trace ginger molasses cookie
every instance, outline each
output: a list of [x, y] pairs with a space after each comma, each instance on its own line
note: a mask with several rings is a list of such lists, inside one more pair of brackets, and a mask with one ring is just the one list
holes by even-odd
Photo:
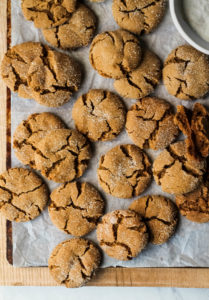
[[119, 29], [114, 31], [108, 31], [101, 33], [96, 36], [92, 42], [90, 52], [90, 61], [94, 69], [102, 76], [107, 77], [118, 79], [124, 77], [126, 73], [131, 71], [135, 69], [139, 66], [141, 59], [141, 49], [139, 41], [134, 35], [124, 30]]
[[134, 201], [128, 208], [138, 213], [142, 218], [146, 224], [149, 230], [150, 239], [151, 243], [156, 244], [156, 245], [165, 243], [175, 232], [178, 221], [178, 210], [175, 204], [169, 199], [162, 196], [154, 195], [149, 195], [140, 198]]
[[101, 247], [107, 255], [116, 259], [125, 261], [130, 260], [138, 255], [146, 246], [148, 242], [148, 233], [147, 228], [145, 224], [141, 219], [141, 218], [136, 212], [129, 210], [117, 210], [109, 213], [103, 216], [101, 221], [97, 227], [97, 238], [99, 242]]
[[127, 1], [119, 0], [114, 0], [112, 8], [113, 16], [118, 25], [122, 28], [130, 31], [136, 34], [150, 33], [152, 30], [156, 28], [161, 21], [164, 15], [166, 6], [166, 0], [125, 0]]
[[53, 224], [61, 230], [67, 233], [76, 236], [81, 236], [85, 235], [94, 229], [97, 225], [99, 218], [103, 215], [104, 209], [104, 201], [99, 193], [91, 184], [87, 183], [71, 182], [73, 183], [67, 183], [55, 189], [51, 194], [51, 202], [49, 206], [49, 214]]
[[87, 167], [89, 159], [91, 158], [91, 154], [90, 145], [88, 141], [82, 134], [75, 130], [67, 129], [56, 129], [50, 131], [37, 145], [37, 149], [35, 155], [35, 164], [37, 169], [41, 171], [42, 175], [46, 177], [50, 180], [57, 182], [62, 183], [73, 180], [82, 176]]
[[41, 178], [33, 172], [27, 169], [21, 168], [13, 168], [9, 169], [0, 175], [0, 211], [8, 220], [18, 222], [25, 222], [33, 219], [39, 216], [47, 204], [49, 196], [47, 187]]
[[163, 77], [164, 83], [169, 93], [174, 96], [180, 99], [187, 100], [192, 100], [203, 97], [209, 90], [209, 60], [208, 56], [202, 53], [195, 49], [191, 46], [187, 45], [182, 45], [172, 51], [169, 55], [165, 61], [163, 71]]
[[127, 144], [125, 145], [119, 145], [115, 147], [108, 151], [105, 155], [101, 156], [98, 169], [98, 179], [101, 186], [106, 193], [110, 194], [115, 197], [125, 198], [129, 198], [140, 195], [149, 185], [151, 182], [152, 177], [150, 160], [143, 150], [134, 145]]
[[76, 102], [73, 107], [72, 116], [74, 120], [76, 128], [82, 133], [86, 135], [90, 140], [95, 141], [105, 141], [114, 139], [123, 129], [125, 124], [126, 110], [124, 105], [120, 97], [113, 93], [105, 90], [99, 90], [93, 89], [86, 94], [82, 95]]
[[174, 123], [174, 114], [171, 105], [167, 102], [165, 100], [154, 97], [148, 97], [140, 100], [133, 105], [127, 113], [126, 126], [127, 133], [136, 145], [141, 148], [150, 148], [156, 150], [163, 149], [168, 146], [171, 142], [175, 140], [179, 133], [178, 127]]
[[56, 282], [69, 288], [73, 288], [80, 287], [86, 284], [94, 275], [96, 270], [99, 266], [101, 262], [101, 257], [100, 250], [90, 241], [85, 239], [77, 238], [72, 238], [74, 239], [67, 240], [57, 245], [53, 250], [51, 254], [48, 262], [49, 268], [50, 273]]
[[206, 168], [206, 160], [196, 160], [189, 158], [187, 152], [186, 145], [184, 141], [180, 141], [172, 144], [159, 154], [159, 155], [155, 160], [153, 164], [153, 172], [156, 183], [161, 186], [163, 191], [172, 194], [183, 194], [188, 193], [196, 189], [201, 182], [202, 182], [202, 178]]
[[129, 98], [139, 99], [148, 95], [153, 91], [159, 82], [161, 78], [161, 64], [160, 60], [157, 55], [150, 51], [145, 48], [142, 57], [142, 61], [138, 67], [134, 70], [129, 72], [122, 78], [115, 80], [114, 85], [115, 89], [120, 95], [124, 97]]

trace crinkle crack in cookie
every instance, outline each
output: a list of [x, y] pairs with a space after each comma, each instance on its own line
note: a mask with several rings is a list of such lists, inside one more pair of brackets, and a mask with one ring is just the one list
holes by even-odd
[[197, 188], [200, 183], [202, 182], [202, 178], [206, 168], [206, 160], [192, 160], [188, 158], [186, 146], [184, 141], [180, 141], [170, 145], [170, 146], [160, 153], [160, 154], [155, 160], [153, 164], [153, 172], [156, 183], [161, 186], [163, 191], [172, 194], [183, 194], [188, 193], [192, 191]]
[[127, 132], [130, 137], [137, 146], [141, 148], [150, 148], [156, 150], [163, 149], [168, 146], [171, 142], [175, 140], [179, 133], [178, 127], [174, 123], [174, 113], [172, 112], [172, 108], [170, 104], [164, 100], [153, 97], [150, 97], [142, 99], [133, 105], [130, 109], [127, 114], [126, 127]]
[[81, 132], [87, 136], [90, 140], [95, 141], [105, 141], [114, 139], [123, 129], [125, 124], [126, 110], [124, 105], [121, 99], [115, 94], [111, 92], [103, 90], [96, 90], [94, 89], [83, 95], [77, 100], [73, 107], [72, 116], [75, 123], [76, 128]]
[[48, 262], [49, 268], [50, 273], [56, 282], [60, 284], [64, 285], [68, 288], [75, 288], [80, 287], [86, 284], [94, 275], [96, 270], [99, 266], [101, 262], [101, 255], [99, 250], [91, 241], [79, 238], [72, 238], [74, 239], [67, 240], [57, 245], [53, 250], [50, 257]]
[[101, 186], [105, 192], [115, 197], [125, 198], [129, 198], [137, 196], [145, 190], [149, 185], [151, 181], [152, 177], [151, 168], [151, 164], [149, 159], [147, 155], [141, 149], [134, 145], [119, 145], [113, 148], [100, 158], [98, 170], [98, 179]]
[[66, 22], [70, 16], [73, 11], [75, 11], [76, 7], [76, 0], [22, 0], [22, 11], [25, 18], [30, 21], [33, 21], [35, 26], [38, 28], [51, 28], [62, 24]]
[[129, 209], [133, 210], [139, 214], [142, 218], [146, 224], [149, 230], [150, 242], [157, 245], [167, 242], [170, 237], [174, 234], [178, 221], [178, 210], [175, 204], [171, 200], [166, 198], [162, 196], [153, 195], [149, 195], [140, 198], [134, 201], [129, 207]]
[[129, 210], [117, 210], [104, 215], [101, 221], [97, 227], [97, 238], [99, 242], [101, 247], [107, 255], [116, 259], [125, 261], [130, 260], [135, 257], [146, 247], [148, 240], [148, 235], [147, 228], [145, 224], [141, 219], [141, 218], [136, 212]]
[[46, 177], [50, 180], [57, 182], [62, 183], [73, 180], [82, 176], [87, 167], [89, 159], [91, 158], [91, 154], [90, 145], [88, 141], [82, 134], [75, 130], [65, 129], [56, 129], [50, 131], [37, 145], [37, 149], [35, 155], [35, 162], [37, 169], [41, 171], [42, 175]]
[[94, 39], [91, 45], [89, 58], [92, 66], [99, 74], [105, 77], [115, 78], [116, 79], [124, 77], [126, 73], [131, 71], [137, 68], [140, 63], [141, 59], [141, 49], [139, 41], [134, 35], [124, 30], [119, 29], [114, 31], [109, 31], [98, 34]]
[[104, 201], [98, 191], [89, 183], [84, 183], [74, 182], [72, 183], [67, 183], [61, 186], [54, 190], [51, 194], [51, 202], [49, 206], [49, 214], [53, 224], [63, 231], [69, 234], [76, 236], [81, 236], [85, 235], [94, 229], [97, 225], [99, 218], [103, 215], [104, 207]]
[[138, 99], [145, 97], [151, 93], [155, 88], [159, 82], [161, 78], [161, 62], [157, 55], [150, 51], [151, 50], [144, 49], [141, 64], [134, 70], [127, 73], [124, 77], [114, 81], [114, 86], [116, 90], [122, 97]]
[[97, 20], [95, 15], [93, 11], [89, 8], [83, 4], [79, 4], [78, 8], [76, 10], [68, 19], [65, 23], [54, 28], [42, 30], [47, 43], [48, 41], [52, 46], [64, 49], [75, 49], [83, 46], [87, 46], [93, 37], [94, 33], [95, 33]]
[[113, 3], [112, 10], [115, 21], [117, 22], [119, 26], [136, 34], [150, 33], [152, 30], [156, 28], [161, 21], [164, 15], [166, 6], [166, 1], [164, 0], [114, 0]]
[[33, 219], [40, 215], [46, 205], [48, 201], [48, 191], [47, 187], [41, 178], [39, 177], [33, 172], [27, 169], [19, 168], [12, 168], [0, 175], [0, 211], [8, 220], [18, 222], [25, 222]]
[[200, 98], [204, 96], [208, 93], [209, 89], [209, 60], [208, 56], [200, 52], [192, 47], [188, 45], [183, 45], [173, 50], [169, 55], [165, 61], [163, 71], [163, 77], [164, 83], [169, 93], [174, 96], [180, 99], [187, 100], [192, 100]]
[[65, 128], [65, 124], [61, 120], [60, 118], [55, 115], [50, 113], [45, 112], [43, 113], [38, 113], [30, 115], [27, 120], [22, 121], [16, 129], [13, 138], [13, 146], [15, 153], [17, 157], [23, 164], [28, 165], [33, 168], [36, 168], [35, 163], [34, 157], [37, 145], [46, 134], [48, 134], [50, 130], [57, 129]]

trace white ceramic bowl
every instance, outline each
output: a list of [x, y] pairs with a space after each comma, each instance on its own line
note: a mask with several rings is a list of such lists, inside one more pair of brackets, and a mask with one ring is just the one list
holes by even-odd
[[192, 46], [198, 50], [204, 53], [209, 55], [209, 43], [201, 38], [190, 26], [187, 22], [184, 15], [183, 2], [183, 0], [170, 0], [170, 10], [173, 21], [178, 31], [187, 42]]

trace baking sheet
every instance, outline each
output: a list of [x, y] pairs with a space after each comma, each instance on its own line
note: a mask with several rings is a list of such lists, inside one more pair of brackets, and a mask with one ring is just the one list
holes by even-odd
[[[102, 267], [114, 266], [133, 267], [209, 267], [209, 239], [206, 238], [209, 233], [209, 224], [199, 224], [193, 223], [181, 217], [176, 234], [164, 245], [157, 246], [149, 244], [147, 248], [136, 258], [131, 261], [125, 262], [121, 262], [110, 258], [104, 254]], [[46, 266], [50, 253], [54, 247], [60, 242], [71, 237], [57, 229], [51, 222], [46, 208], [43, 214], [36, 219], [26, 223], [13, 223], [13, 265], [18, 267], [41, 266]], [[18, 124], [32, 113], [48, 111], [55, 113], [63, 119], [69, 128], [75, 128], [71, 116], [72, 106], [79, 95], [85, 93], [91, 88], [102, 88], [114, 91], [113, 84], [113, 80], [104, 78], [99, 75], [92, 69], [88, 60], [89, 46], [69, 53], [81, 61], [85, 68], [85, 79], [79, 92], [74, 96], [70, 102], [59, 108], [48, 108], [40, 105], [32, 100], [23, 99], [12, 93], [11, 116], [11, 130], [12, 136]], [[99, 142], [94, 144], [96, 150], [95, 154], [90, 163], [88, 170], [81, 179], [81, 181], [87, 181], [93, 184], [103, 195], [106, 201], [106, 212], [118, 209], [127, 209], [133, 199], [128, 200], [115, 198], [103, 193], [97, 182], [96, 171], [100, 156], [116, 145], [123, 143], [132, 143], [128, 136], [124, 130], [113, 142]], [[166, 15], [161, 24], [154, 33], [142, 38], [142, 42], [157, 54], [163, 61], [172, 49], [185, 42], [178, 33], [173, 24], [168, 9]], [[11, 0], [12, 6], [12, 45], [18, 44], [27, 41], [45, 41], [40, 30], [35, 29], [32, 23], [25, 20], [21, 11], [20, 0]], [[118, 27], [112, 16], [111, 9], [112, 0], [108, 0], [104, 3], [92, 3], [86, 0], [84, 2], [94, 10], [99, 20], [98, 32], [117, 29]], [[161, 83], [155, 91], [154, 95], [164, 98], [171, 102], [174, 106], [183, 102], [169, 95]], [[173, 200], [172, 196], [162, 192], [160, 188], [153, 182], [149, 189], [146, 190], [144, 194], [157, 194], [166, 195]], [[16, 158], [12, 149], [12, 166], [22, 166]], [[86, 236], [96, 242], [96, 235], [94, 230], [92, 233]], [[128, 109], [136, 100], [124, 100]], [[147, 151], [153, 160], [159, 152]], [[59, 185], [48, 181], [49, 186], [51, 190]], [[197, 101], [205, 104], [209, 104], [209, 96], [206, 99]], [[182, 103], [188, 107], [195, 103], [186, 102]]]

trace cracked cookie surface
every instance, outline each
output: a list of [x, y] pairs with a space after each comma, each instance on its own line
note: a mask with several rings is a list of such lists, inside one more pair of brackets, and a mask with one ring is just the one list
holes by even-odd
[[95, 141], [106, 141], [114, 139], [123, 129], [125, 124], [126, 110], [124, 105], [121, 99], [115, 94], [111, 92], [104, 90], [98, 90], [94, 89], [83, 95], [75, 102], [72, 112], [72, 116], [75, 123], [76, 128], [82, 133], [86, 135], [90, 140]]
[[61, 230], [68, 234], [71, 234], [75, 236], [81, 236], [85, 235], [93, 230], [97, 225], [99, 218], [103, 215], [104, 207], [104, 201], [101, 196], [99, 192], [89, 183], [84, 183], [75, 182], [71, 183], [67, 183], [59, 187], [52, 192], [50, 196], [51, 202], [48, 208], [49, 210], [49, 215], [54, 225]]
[[208, 93], [209, 89], [209, 60], [208, 56], [200, 52], [192, 47], [188, 45], [183, 45], [173, 50], [169, 55], [165, 61], [163, 71], [163, 80], [166, 87], [169, 93], [174, 96], [180, 99], [185, 100], [194, 100], [200, 98], [204, 96]]
[[41, 178], [31, 171], [27, 169], [21, 168], [13, 168], [8, 170], [0, 175], [0, 211], [8, 220], [18, 222], [25, 222], [33, 219], [39, 216], [47, 204], [49, 195], [47, 187]]
[[174, 234], [178, 221], [178, 210], [175, 204], [169, 199], [162, 196], [154, 195], [149, 195], [140, 198], [134, 201], [128, 208], [138, 213], [142, 218], [142, 219], [146, 224], [149, 230], [150, 242], [157, 245], [167, 242], [170, 237]]
[[37, 169], [41, 171], [42, 175], [49, 179], [54, 181], [60, 183], [71, 181], [82, 176], [88, 165], [89, 159], [91, 158], [91, 154], [90, 145], [88, 141], [82, 134], [75, 130], [67, 129], [56, 129], [50, 131], [37, 145], [37, 149], [35, 155], [35, 162]]
[[112, 7], [113, 16], [118, 25], [122, 28], [130, 31], [136, 34], [141, 34], [145, 33], [147, 34], [157, 27], [157, 26], [161, 21], [164, 15], [166, 6], [166, 1], [164, 0], [114, 0]]
[[128, 144], [124, 145], [119, 145], [115, 147], [108, 151], [105, 155], [101, 156], [97, 173], [98, 173], [98, 179], [101, 186], [106, 193], [110, 194], [115, 197], [124, 198], [129, 198], [140, 195], [149, 185], [151, 182], [152, 177], [150, 160], [143, 150], [134, 145]]
[[188, 156], [185, 141], [180, 141], [172, 144], [159, 154], [159, 155], [155, 160], [153, 164], [153, 172], [156, 183], [161, 186], [163, 191], [172, 194], [183, 194], [188, 193], [196, 189], [201, 182], [202, 182], [202, 178], [206, 168], [206, 160], [191, 160]]
[[133, 141], [138, 147], [143, 148], [150, 148], [154, 150], [164, 149], [166, 147], [178, 136], [179, 132], [177, 127], [174, 123], [174, 114], [171, 105], [167, 102], [165, 100], [153, 97], [148, 97], [142, 99], [134, 104], [130, 109], [127, 114], [126, 125], [126, 130], [128, 134]]
[[124, 77], [126, 73], [137, 68], [140, 63], [141, 59], [141, 49], [139, 41], [134, 35], [124, 30], [119, 29], [114, 31], [108, 31], [98, 34], [93, 40], [91, 45], [89, 58], [92, 66], [99, 74], [105, 77], [115, 78], [115, 79]]
[[56, 282], [60, 284], [64, 285], [68, 288], [73, 288], [80, 287], [86, 284], [94, 275], [96, 270], [99, 266], [101, 262], [101, 255], [99, 249], [90, 241], [85, 239], [77, 238], [72, 238], [74, 239], [67, 240], [57, 245], [53, 250], [51, 254], [48, 262], [49, 268], [50, 273]]
[[35, 163], [34, 157], [37, 145], [41, 140], [50, 130], [57, 129], [65, 128], [65, 124], [61, 120], [60, 118], [55, 115], [51, 113], [43, 112], [45, 113], [38, 113], [30, 115], [27, 120], [22, 121], [17, 127], [13, 136], [13, 147], [15, 151], [16, 156], [23, 164], [28, 165], [33, 168], [36, 168]]
[[122, 78], [115, 80], [114, 85], [117, 92], [122, 96], [126, 98], [130, 98], [139, 99], [148, 96], [155, 88], [159, 82], [161, 78], [161, 64], [160, 60], [157, 55], [150, 51], [151, 50], [144, 49], [141, 62], [139, 66], [134, 70], [129, 72]]
[[97, 227], [97, 238], [99, 242], [101, 247], [107, 255], [116, 259], [125, 261], [130, 260], [138, 255], [146, 246], [148, 242], [148, 233], [147, 228], [145, 224], [141, 219], [141, 218], [136, 212], [129, 210], [117, 210], [109, 213], [103, 216], [101, 221]]

